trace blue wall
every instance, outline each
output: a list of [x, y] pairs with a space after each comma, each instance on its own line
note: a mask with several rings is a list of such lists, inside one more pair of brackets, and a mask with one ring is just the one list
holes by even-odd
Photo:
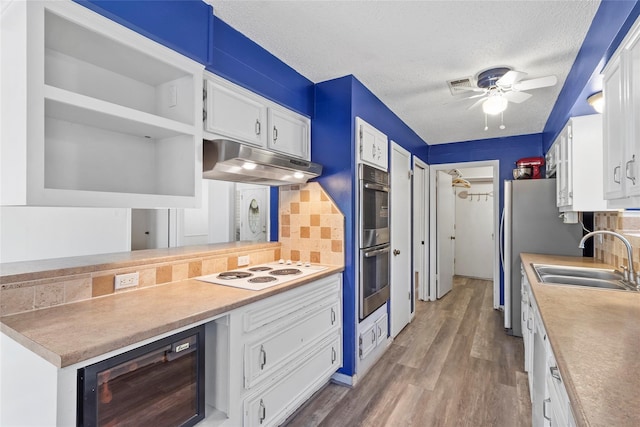
[[114, 21], [191, 58], [202, 64], [206, 64], [210, 61], [213, 37], [213, 12], [211, 7], [200, 0], [180, 0], [164, 1], [142, 0], [73, 0], [78, 3], [103, 15]]
[[315, 112], [312, 124], [312, 159], [324, 165], [323, 175], [317, 179], [332, 198], [345, 216], [345, 271], [343, 275], [343, 340], [344, 358], [341, 372], [347, 375], [354, 375], [358, 351], [356, 347], [358, 315], [357, 310], [357, 293], [358, 283], [355, 270], [357, 248], [355, 242], [357, 241], [355, 196], [356, 192], [355, 117], [360, 117], [384, 133], [392, 140], [425, 161], [428, 153], [427, 145], [403, 122], [370, 91], [353, 76], [346, 76], [341, 78], [320, 83], [315, 86]]

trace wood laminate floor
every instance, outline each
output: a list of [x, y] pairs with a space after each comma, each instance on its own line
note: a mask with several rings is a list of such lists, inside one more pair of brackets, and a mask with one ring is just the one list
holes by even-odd
[[502, 313], [492, 308], [492, 283], [484, 280], [455, 277], [453, 290], [437, 303], [417, 301], [415, 318], [396, 338], [382, 357], [353, 389], [332, 383], [314, 395], [285, 425], [289, 427], [335, 426], [531, 426], [531, 413], [527, 377], [523, 369], [523, 339], [505, 335]]

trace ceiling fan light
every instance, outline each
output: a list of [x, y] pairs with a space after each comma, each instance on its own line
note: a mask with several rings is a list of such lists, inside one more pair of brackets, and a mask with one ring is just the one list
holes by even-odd
[[602, 91], [600, 91], [591, 95], [587, 98], [587, 102], [592, 106], [597, 113], [601, 113], [603, 112], [604, 104], [604, 99]]
[[490, 96], [482, 105], [483, 111], [487, 114], [492, 115], [496, 115], [506, 110], [508, 103], [507, 99], [499, 95], [494, 96]]

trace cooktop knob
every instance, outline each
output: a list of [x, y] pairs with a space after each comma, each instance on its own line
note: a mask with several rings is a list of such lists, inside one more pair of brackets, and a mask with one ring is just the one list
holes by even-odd
[[295, 264], [298, 266], [302, 266], [303, 265], [302, 261], [299, 261]]
[[307, 262], [303, 265], [306, 267], [311, 267], [311, 263], [309, 262]]
[[286, 262], [286, 265], [291, 265], [292, 263], [292, 262], [289, 258]]
[[277, 262], [280, 264], [284, 264], [285, 263], [284, 259], [281, 259]]

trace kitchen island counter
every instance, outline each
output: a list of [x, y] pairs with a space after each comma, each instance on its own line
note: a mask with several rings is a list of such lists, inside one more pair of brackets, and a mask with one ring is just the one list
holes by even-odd
[[234, 309], [292, 289], [308, 283], [344, 271], [342, 266], [327, 266], [326, 270], [260, 291], [254, 291], [212, 284], [193, 279], [183, 280], [128, 292], [122, 292], [98, 298], [22, 313], [0, 317], [0, 328], [3, 333], [60, 369], [187, 326], [208, 321]]
[[596, 268], [613, 268], [590, 258], [527, 254], [522, 253], [521, 259], [562, 377], [568, 394], [576, 424], [580, 426], [640, 426], [640, 324], [640, 293], [584, 287], [546, 284], [540, 282], [531, 264], [547, 264]]

